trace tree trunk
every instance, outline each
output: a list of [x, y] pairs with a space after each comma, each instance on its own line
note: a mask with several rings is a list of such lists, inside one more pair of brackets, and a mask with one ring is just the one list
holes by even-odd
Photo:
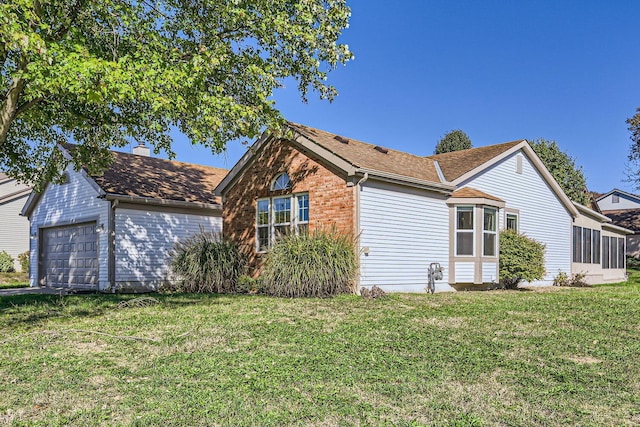
[[20, 95], [26, 83], [24, 78], [21, 77], [14, 80], [8, 90], [5, 96], [0, 109], [0, 147], [4, 146], [9, 129], [18, 109], [18, 104]]

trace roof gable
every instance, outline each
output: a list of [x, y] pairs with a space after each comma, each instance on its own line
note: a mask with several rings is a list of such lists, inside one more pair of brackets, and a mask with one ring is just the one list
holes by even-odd
[[631, 200], [635, 202], [640, 203], [640, 196], [614, 188], [610, 191], [604, 194], [600, 195], [596, 198], [596, 202], [601, 200], [611, 195], [615, 194]]
[[490, 161], [514, 147], [522, 143], [524, 140], [519, 140], [505, 143], [444, 153], [430, 156], [428, 158], [438, 162], [438, 163], [447, 181], [455, 181], [459, 178]]

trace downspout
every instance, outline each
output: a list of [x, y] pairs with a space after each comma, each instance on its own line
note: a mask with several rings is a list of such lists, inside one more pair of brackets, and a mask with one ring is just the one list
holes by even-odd
[[[356, 233], [354, 237], [358, 239], [358, 263], [360, 264], [361, 249], [360, 246], [360, 235], [361, 231], [360, 226], [360, 199], [361, 185], [368, 180], [369, 176], [368, 172], [365, 172], [363, 177], [359, 179], [356, 183], [354, 187], [355, 195], [355, 209], [354, 228]], [[357, 275], [356, 282], [356, 293], [360, 294], [359, 293], [360, 289], [360, 274]], [[361, 266], [359, 266], [359, 270], [361, 270]]]
[[119, 200], [111, 200], [108, 218], [107, 232], [108, 246], [108, 261], [107, 265], [108, 273], [108, 285], [104, 292], [106, 293], [110, 292], [114, 294], [116, 290], [115, 287], [115, 210], [119, 203]]

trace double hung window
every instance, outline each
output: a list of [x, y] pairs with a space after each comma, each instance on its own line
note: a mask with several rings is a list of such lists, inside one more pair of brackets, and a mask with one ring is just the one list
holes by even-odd
[[264, 252], [280, 237], [292, 233], [303, 233], [308, 232], [309, 216], [309, 198], [308, 194], [304, 193], [260, 199], [257, 202], [257, 216], [256, 220], [257, 234], [256, 245], [258, 252]]
[[484, 207], [483, 224], [483, 256], [488, 256], [493, 257], [497, 255], [497, 210], [493, 208]]
[[474, 256], [474, 207], [470, 206], [458, 206], [456, 209], [456, 226], [455, 230], [456, 236], [456, 256]]

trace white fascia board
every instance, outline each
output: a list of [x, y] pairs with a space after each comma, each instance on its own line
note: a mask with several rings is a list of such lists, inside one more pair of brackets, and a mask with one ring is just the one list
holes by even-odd
[[611, 222], [610, 218], [591, 209], [587, 207], [576, 202], [572, 202], [577, 209], [582, 213], [586, 215], [590, 216], [602, 222]]
[[445, 194], [449, 194], [457, 188], [449, 183], [441, 183], [424, 180], [391, 173], [363, 168], [356, 169], [356, 173], [364, 175], [365, 173], [369, 175], [369, 179], [376, 179], [378, 180], [407, 186], [439, 192]]
[[176, 207], [196, 209], [203, 209], [221, 211], [223, 206], [216, 204], [212, 204], [197, 202], [180, 201], [156, 198], [122, 195], [109, 193], [102, 197], [100, 197], [110, 201], [115, 200], [128, 203], [135, 204], [159, 206]]
[[603, 223], [602, 226], [603, 229], [607, 229], [611, 231], [619, 232], [625, 234], [635, 234], [635, 232], [626, 228], [615, 225], [611, 223]]

